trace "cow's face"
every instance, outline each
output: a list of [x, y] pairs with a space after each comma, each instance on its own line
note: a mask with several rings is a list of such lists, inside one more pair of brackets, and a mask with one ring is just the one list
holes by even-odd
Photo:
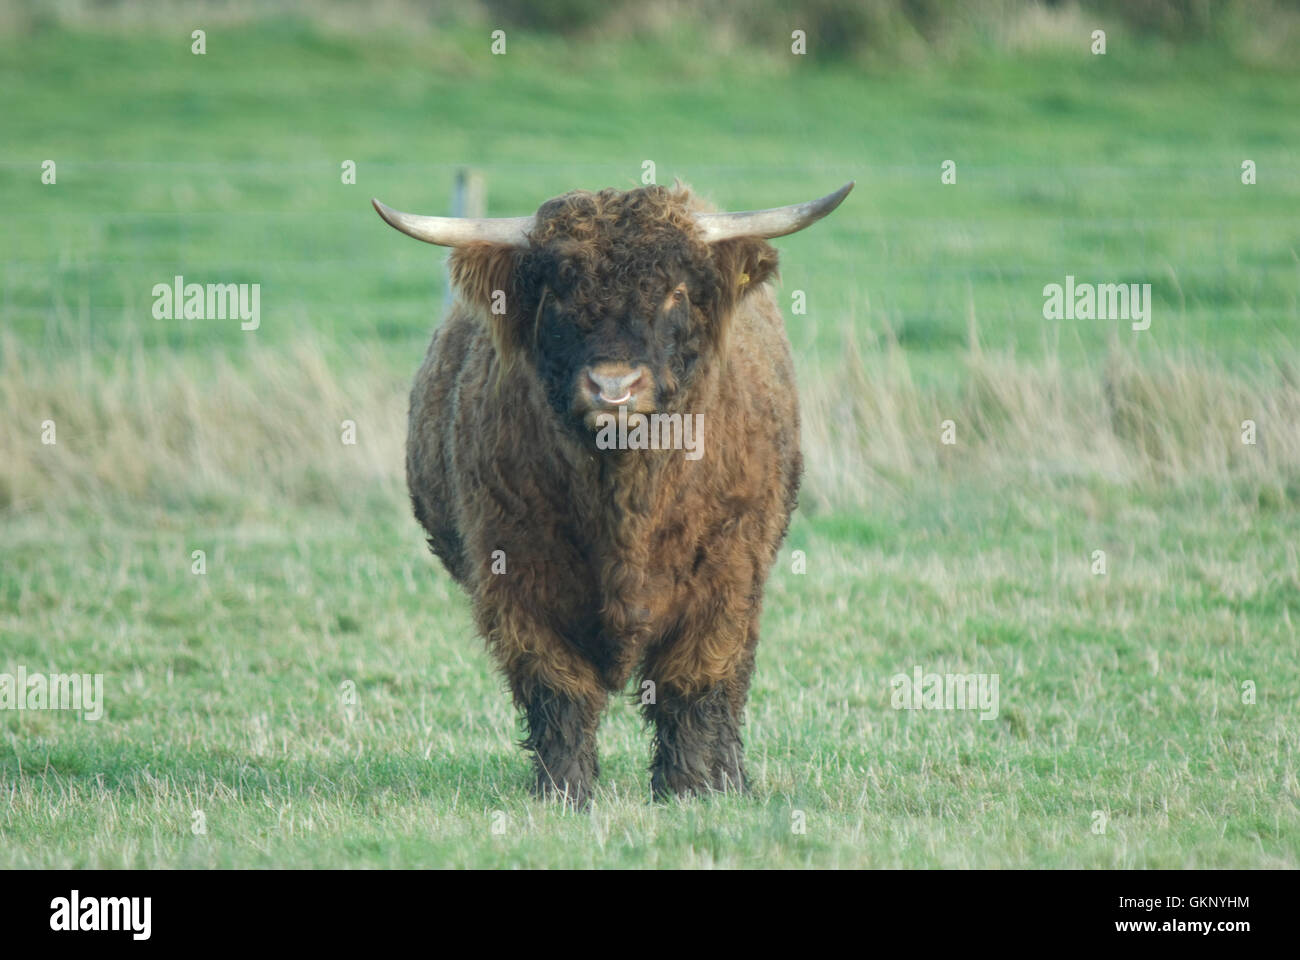
[[570, 194], [548, 202], [540, 210], [528, 246], [513, 253], [502, 279], [506, 310], [493, 315], [494, 340], [506, 366], [519, 376], [518, 365], [527, 364], [540, 381], [553, 413], [574, 428], [595, 430], [602, 415], [626, 408], [628, 413], [687, 412], [692, 387], [724, 349], [730, 316], [741, 297], [758, 288], [776, 268], [777, 253], [767, 242], [753, 238], [733, 238], [710, 245], [697, 234], [687, 192], [653, 187], [632, 191]]
[[614, 413], [624, 405], [629, 413], [676, 412], [716, 350], [721, 323], [715, 311], [719, 278], [702, 245], [695, 251], [689, 237], [682, 235], [642, 245], [631, 239], [622, 250], [595, 250], [592, 245], [561, 240], [540, 251], [531, 359], [555, 413], [594, 430], [602, 413]]

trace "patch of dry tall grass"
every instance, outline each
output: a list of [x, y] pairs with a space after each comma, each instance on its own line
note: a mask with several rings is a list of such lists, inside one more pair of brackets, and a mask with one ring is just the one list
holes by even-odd
[[[124, 349], [106, 365], [85, 352], [54, 358], [7, 338], [0, 363], [0, 509], [17, 510], [120, 499], [186, 504], [213, 498], [271, 506], [287, 503], [343, 504], [373, 494], [402, 496], [403, 453], [410, 371], [395, 374], [388, 364], [359, 345], [345, 353], [306, 340], [284, 349], [258, 346], [212, 356]], [[53, 420], [56, 443], [42, 443], [42, 423]], [[344, 420], [355, 423], [355, 444], [344, 444]]]
[[[1088, 480], [1145, 488], [1195, 482], [1268, 481], [1290, 490], [1300, 483], [1300, 387], [1292, 358], [1262, 360], [1257, 369], [1230, 368], [1205, 355], [1157, 353], [1140, 360], [1114, 344], [1095, 364], [1067, 365], [1056, 355], [1033, 361], [1007, 353], [987, 353], [975, 345], [963, 354], [959, 376], [940, 385], [918, 386], [904, 352], [895, 345], [865, 352], [855, 336], [846, 334], [840, 363], [816, 378], [805, 378], [802, 393], [807, 481], [805, 502], [824, 507], [854, 507], [924, 476], [960, 480], [979, 478], [1022, 483], [1026, 478], [1065, 483]], [[1255, 423], [1255, 444], [1243, 443], [1243, 422]], [[950, 420], [952, 445], [943, 443], [944, 423]]]

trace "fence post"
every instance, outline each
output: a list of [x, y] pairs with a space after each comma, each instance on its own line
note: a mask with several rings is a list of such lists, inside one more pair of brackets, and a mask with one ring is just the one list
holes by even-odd
[[[456, 217], [482, 218], [486, 216], [487, 196], [486, 180], [482, 173], [468, 168], [460, 168], [457, 173], [453, 187], [451, 201], [451, 216]], [[453, 300], [453, 296], [449, 270], [444, 266], [446, 277], [443, 302], [444, 312], [449, 309]]]

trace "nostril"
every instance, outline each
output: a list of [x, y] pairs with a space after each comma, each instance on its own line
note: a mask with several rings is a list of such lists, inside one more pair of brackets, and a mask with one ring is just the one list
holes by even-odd
[[626, 367], [621, 367], [612, 372], [607, 372], [594, 367], [586, 372], [586, 387], [603, 403], [618, 405], [626, 402], [637, 392], [645, 388], [648, 382], [646, 371], [642, 368], [628, 372]]
[[622, 389], [618, 379], [598, 376], [589, 376], [589, 382], [598, 398], [608, 403], [619, 403], [627, 399], [629, 392]]

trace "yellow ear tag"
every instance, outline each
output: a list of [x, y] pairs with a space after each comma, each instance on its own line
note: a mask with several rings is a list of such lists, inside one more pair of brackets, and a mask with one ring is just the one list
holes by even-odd
[[750, 278], [748, 274], [742, 272], [739, 276], [739, 285], [742, 286], [746, 285], [749, 282]]

